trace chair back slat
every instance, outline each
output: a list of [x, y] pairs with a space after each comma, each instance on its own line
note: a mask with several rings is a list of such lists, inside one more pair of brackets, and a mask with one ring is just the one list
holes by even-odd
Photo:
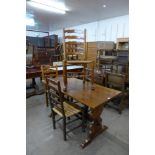
[[47, 65], [43, 65], [41, 66], [42, 76], [42, 80], [44, 80], [46, 76], [51, 77], [57, 78], [58, 76], [58, 69], [57, 65], [55, 66]]
[[[49, 93], [52, 93], [52, 97], [55, 98], [59, 98], [58, 92], [57, 91], [53, 91], [49, 90], [52, 91]], [[50, 86], [50, 88], [51, 88], [51, 87]]]
[[59, 93], [59, 89], [58, 91], [57, 86], [53, 85], [50, 83], [49, 82], [48, 87], [50, 88], [50, 92], [52, 90], [56, 92], [57, 93]]

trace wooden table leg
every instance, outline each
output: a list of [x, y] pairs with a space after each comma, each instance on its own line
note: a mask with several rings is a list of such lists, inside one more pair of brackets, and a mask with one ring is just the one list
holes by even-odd
[[35, 78], [32, 78], [32, 82], [29, 87], [28, 85], [26, 88], [26, 89], [35, 88], [36, 84]]
[[81, 145], [82, 148], [84, 148], [90, 143], [91, 143], [94, 138], [101, 133], [107, 129], [108, 127], [104, 125], [103, 127], [102, 122], [102, 120], [100, 116], [103, 110], [104, 106], [105, 105], [102, 105], [96, 108], [91, 110], [90, 119], [91, 119], [91, 123], [89, 127], [89, 131], [88, 136]]
[[83, 64], [83, 83], [85, 83], [86, 79], [86, 66], [87, 65]]
[[32, 87], [35, 87], [36, 83], [35, 78], [32, 78]]

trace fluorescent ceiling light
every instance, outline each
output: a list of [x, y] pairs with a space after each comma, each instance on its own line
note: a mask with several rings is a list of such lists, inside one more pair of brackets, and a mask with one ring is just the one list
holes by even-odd
[[107, 6], [105, 4], [101, 6], [104, 8]]
[[35, 26], [35, 23], [33, 18], [26, 18], [26, 25], [29, 26]]
[[28, 1], [29, 4], [34, 7], [48, 11], [54, 12], [57, 13], [65, 14], [68, 10], [65, 6], [64, 3], [56, 2], [57, 1], [45, 0], [32, 0]]

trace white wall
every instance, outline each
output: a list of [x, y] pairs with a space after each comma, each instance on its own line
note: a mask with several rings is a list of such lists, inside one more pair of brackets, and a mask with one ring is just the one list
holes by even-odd
[[[116, 42], [116, 39], [120, 37], [129, 37], [129, 15], [123, 15], [125, 16], [121, 16], [113, 18], [105, 19], [107, 20], [102, 20], [90, 23], [85, 24], [72, 27], [69, 28], [83, 29], [86, 28], [87, 32], [87, 41], [112, 41]], [[58, 35], [59, 38], [62, 38], [62, 34], [63, 34], [62, 30], [63, 29], [55, 31], [49, 33]]]

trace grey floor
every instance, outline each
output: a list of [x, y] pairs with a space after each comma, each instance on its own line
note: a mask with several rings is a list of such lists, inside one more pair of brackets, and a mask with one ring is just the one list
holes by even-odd
[[44, 94], [42, 95], [37, 95], [26, 99], [26, 147], [27, 155], [128, 155], [129, 153], [129, 112], [126, 108], [120, 116], [115, 110], [110, 108], [106, 108], [103, 110], [102, 117], [104, 124], [108, 126], [108, 130], [96, 137], [92, 143], [84, 149], [81, 149], [80, 144], [85, 138], [87, 133], [83, 133], [80, 128], [70, 133], [67, 141], [63, 141], [63, 136], [62, 132], [61, 125], [58, 124], [56, 130], [53, 130], [52, 122], [51, 118], [48, 117], [50, 113], [50, 109], [46, 107], [45, 102], [45, 98]]

